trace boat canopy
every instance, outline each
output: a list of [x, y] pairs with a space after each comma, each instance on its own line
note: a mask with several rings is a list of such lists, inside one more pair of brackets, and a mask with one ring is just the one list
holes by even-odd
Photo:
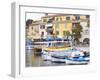
[[62, 41], [62, 38], [55, 37], [49, 36], [46, 38], [46, 41]]

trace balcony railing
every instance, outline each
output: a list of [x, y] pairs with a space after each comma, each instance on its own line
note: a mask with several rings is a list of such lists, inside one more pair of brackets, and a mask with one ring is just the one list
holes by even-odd
[[53, 28], [51, 27], [49, 27], [45, 30], [48, 32], [53, 32]]

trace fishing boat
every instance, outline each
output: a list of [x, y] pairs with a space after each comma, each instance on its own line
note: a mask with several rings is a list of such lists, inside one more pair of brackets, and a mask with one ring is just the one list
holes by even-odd
[[[67, 56], [67, 55], [66, 51], [70, 49], [71, 49], [71, 47], [65, 44], [67, 43], [63, 42], [57, 41], [53, 41], [49, 43], [48, 42], [48, 47], [47, 47], [42, 50], [43, 56], [42, 54], [43, 60], [51, 60], [52, 61], [55, 55], [55, 57], [59, 56], [57, 57], [63, 57]], [[60, 60], [60, 59], [59, 58], [59, 60]]]
[[42, 50], [42, 54], [43, 52], [42, 57], [44, 61], [49, 61], [57, 63], [73, 64], [82, 64], [89, 63], [89, 58], [90, 60], [89, 56], [86, 56], [85, 53], [86, 53], [90, 54], [88, 52], [84, 51], [74, 48], [69, 45], [67, 45], [65, 41], [49, 41], [47, 47]]

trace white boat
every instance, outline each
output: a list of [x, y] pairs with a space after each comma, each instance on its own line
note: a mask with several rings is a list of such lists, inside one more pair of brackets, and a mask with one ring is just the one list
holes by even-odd
[[45, 61], [51, 61], [52, 56], [51, 58], [51, 56], [46, 54], [42, 54], [42, 59]]
[[85, 64], [89, 63], [89, 59], [91, 58], [88, 57], [84, 57], [84, 51], [79, 50], [71, 47], [67, 47], [65, 46], [63, 47], [59, 46], [61, 47], [55, 46], [57, 47], [51, 47], [50, 45], [50, 47], [43, 49], [42, 53], [43, 51], [42, 59], [43, 57], [43, 60], [59, 63], [73, 64]]

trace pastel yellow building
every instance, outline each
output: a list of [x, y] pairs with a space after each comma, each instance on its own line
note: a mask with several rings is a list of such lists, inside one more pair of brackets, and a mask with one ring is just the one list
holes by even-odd
[[73, 20], [76, 18], [72, 15], [66, 15], [62, 14], [64, 15], [60, 14], [58, 15], [50, 15], [43, 17], [42, 18], [42, 22], [43, 20], [46, 24], [46, 21], [48, 25], [49, 24], [51, 23], [48, 23], [48, 20], [50, 22], [49, 20], [53, 20], [51, 21], [52, 26], [53, 30], [53, 34], [54, 34], [58, 37], [62, 38], [66, 36], [68, 31], [71, 35], [72, 31], [72, 20]]
[[47, 27], [51, 27], [53, 31], [52, 34], [54, 34], [58, 37], [64, 38], [64, 37], [68, 35], [69, 34], [67, 33], [72, 34], [72, 29], [73, 25], [76, 25], [74, 24], [79, 23], [85, 20], [87, 20], [88, 16], [89, 15], [85, 15], [73, 14], [57, 14], [53, 15], [47, 15], [41, 18], [42, 22], [46, 24], [44, 25], [50, 24], [53, 26], [49, 26]]
[[[26, 33], [28, 39], [32, 39], [31, 40], [44, 38], [44, 39], [48, 37], [46, 36], [53, 36], [51, 35], [56, 36], [60, 38], [65, 38], [71, 34], [72, 34], [72, 29], [75, 25], [76, 27], [77, 22], [78, 23], [85, 25], [83, 23], [84, 23], [85, 19], [86, 21], [89, 16], [87, 15], [88, 16], [84, 15], [72, 14], [54, 14], [56, 15], [52, 14], [54, 15], [46, 15], [43, 17], [41, 17], [41, 20], [33, 22], [30, 26], [28, 26], [27, 30], [26, 28], [27, 33], [26, 31], [27, 35]], [[83, 22], [82, 24], [82, 20]]]
[[86, 16], [85, 15], [81, 15], [80, 18], [80, 19], [85, 20], [86, 18]]

